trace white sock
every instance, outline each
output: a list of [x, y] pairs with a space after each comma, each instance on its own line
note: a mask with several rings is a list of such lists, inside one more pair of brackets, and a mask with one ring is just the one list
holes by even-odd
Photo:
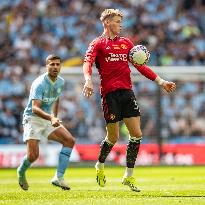
[[97, 170], [98, 169], [99, 170], [100, 169], [104, 169], [104, 163], [101, 163], [98, 161], [95, 166]]
[[125, 172], [124, 177], [129, 177], [133, 175], [133, 172], [134, 168], [129, 168], [127, 166]]

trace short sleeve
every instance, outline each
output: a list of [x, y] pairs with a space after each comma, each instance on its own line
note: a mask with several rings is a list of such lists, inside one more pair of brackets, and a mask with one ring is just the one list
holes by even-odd
[[99, 42], [100, 42], [98, 38], [96, 38], [96, 39], [92, 41], [89, 45], [88, 50], [87, 48], [86, 54], [84, 60], [84, 62], [88, 62], [92, 63], [94, 62], [96, 57], [98, 53]]
[[43, 88], [42, 84], [35, 82], [32, 84], [30, 95], [31, 100], [32, 99], [36, 99], [41, 100], [43, 99]]

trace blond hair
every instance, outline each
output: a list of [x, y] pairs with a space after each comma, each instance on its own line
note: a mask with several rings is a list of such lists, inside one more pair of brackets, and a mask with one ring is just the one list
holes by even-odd
[[100, 19], [102, 22], [107, 18], [109, 17], [113, 18], [111, 17], [118, 16], [123, 17], [123, 13], [118, 9], [105, 9], [102, 13]]

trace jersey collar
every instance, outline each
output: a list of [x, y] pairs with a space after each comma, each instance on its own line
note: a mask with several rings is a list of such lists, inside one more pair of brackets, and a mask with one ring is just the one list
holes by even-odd
[[55, 84], [57, 80], [57, 78], [55, 82], [53, 82], [49, 77], [47, 72], [45, 78], [46, 76], [46, 79], [50, 84], [55, 85]]
[[101, 35], [101, 38], [106, 38], [112, 41], [113, 41], [117, 40], [118, 36], [117, 35], [112, 39], [104, 33]]

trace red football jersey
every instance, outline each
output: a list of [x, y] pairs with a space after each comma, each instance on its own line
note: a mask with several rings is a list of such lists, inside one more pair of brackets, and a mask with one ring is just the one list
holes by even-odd
[[[131, 71], [128, 65], [128, 55], [130, 50], [134, 45], [128, 38], [116, 36], [113, 40], [105, 36], [100, 36], [91, 42], [87, 50], [85, 57], [84, 62], [90, 62], [92, 66], [94, 60], [100, 76], [101, 84], [101, 94], [104, 95], [112, 91], [119, 89], [132, 89], [132, 86], [130, 73]], [[152, 71], [146, 66], [135, 66], [144, 76], [152, 80], [156, 79], [156, 74]]]

